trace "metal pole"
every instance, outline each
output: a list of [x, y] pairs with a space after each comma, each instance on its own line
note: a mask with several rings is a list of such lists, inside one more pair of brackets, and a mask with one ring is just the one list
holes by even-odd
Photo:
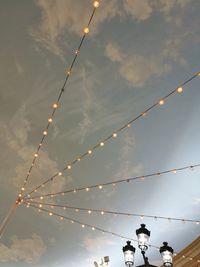
[[19, 203], [17, 199], [15, 202], [11, 207], [7, 215], [0, 226], [0, 239], [1, 239], [6, 228], [6, 227], [10, 221], [15, 212], [17, 207]]

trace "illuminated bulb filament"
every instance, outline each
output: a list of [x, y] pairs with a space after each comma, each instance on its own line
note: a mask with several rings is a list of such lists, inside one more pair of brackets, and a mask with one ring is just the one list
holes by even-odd
[[55, 110], [58, 106], [58, 104], [56, 103], [55, 104], [54, 102], [53, 107]]
[[53, 119], [50, 117], [48, 120], [49, 123], [52, 123]]
[[43, 131], [43, 135], [47, 135], [47, 131], [45, 131], [47, 130]]
[[88, 154], [92, 154], [92, 150], [88, 150]]
[[100, 190], [101, 189], [104, 187], [101, 185], [98, 186]]
[[62, 176], [62, 172], [59, 172], [58, 175], [61, 176]]
[[34, 157], [38, 157], [38, 154], [36, 153], [35, 152]]
[[51, 212], [49, 212], [49, 216], [52, 216], [54, 214]]
[[72, 168], [71, 165], [68, 165], [67, 168], [69, 170]]
[[101, 141], [100, 146], [104, 146], [104, 142], [102, 142]]

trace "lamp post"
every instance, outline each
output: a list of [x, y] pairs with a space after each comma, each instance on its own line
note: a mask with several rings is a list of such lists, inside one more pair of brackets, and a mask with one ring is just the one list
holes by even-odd
[[[141, 252], [144, 262], [144, 264], [136, 267], [158, 267], [150, 264], [148, 259], [145, 254], [148, 248], [148, 243], [150, 236], [150, 231], [146, 228], [145, 224], [141, 224], [140, 228], [136, 230], [136, 234], [138, 239], [138, 247], [140, 248]], [[172, 267], [173, 265], [173, 248], [169, 247], [167, 242], [164, 242], [162, 247], [160, 247], [160, 252], [163, 262], [164, 267]], [[127, 245], [122, 248], [124, 254], [125, 264], [127, 267], [131, 267], [134, 266], [134, 257], [135, 251], [136, 249], [132, 246], [130, 241], [127, 241]]]

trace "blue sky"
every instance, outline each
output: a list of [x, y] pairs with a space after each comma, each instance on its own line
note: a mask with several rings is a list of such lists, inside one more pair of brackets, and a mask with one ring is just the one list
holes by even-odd
[[[200, 4], [198, 0], [102, 0], [69, 81], [58, 110], [27, 186], [27, 191], [65, 166], [69, 162], [90, 148], [165, 95], [199, 70], [199, 46], [200, 42], [199, 21]], [[92, 0], [60, 0], [14, 1], [1, 1], [0, 16], [0, 32], [1, 36], [0, 63], [0, 121], [1, 125], [0, 140], [1, 149], [0, 160], [0, 216], [1, 222], [18, 194], [51, 109], [65, 78], [66, 72], [92, 10]], [[50, 183], [45, 192], [51, 192], [90, 185], [183, 166], [199, 162], [198, 150], [199, 140], [199, 77], [184, 87], [183, 94], [176, 94], [168, 99], [164, 105], [156, 108], [118, 136], [116, 140], [112, 140], [75, 166], [70, 172]], [[1, 240], [0, 247], [0, 258], [1, 266], [10, 267], [36, 266], [41, 267], [77, 266], [84, 267], [93, 265], [93, 261], [109, 254], [111, 261], [111, 266], [124, 267], [121, 249], [125, 242], [115, 237], [81, 228], [77, 225], [68, 223], [30, 209], [20, 206]], [[200, 202], [199, 169], [134, 182], [101, 190], [95, 189], [90, 191], [58, 197], [55, 202], [80, 207], [106, 209], [161, 216], [198, 219]], [[136, 219], [117, 216], [86, 214], [82, 212], [66, 211], [69, 217], [135, 238], [135, 230], [143, 221], [152, 232], [151, 243], [159, 246], [167, 239], [178, 252], [199, 235], [199, 226], [195, 224]], [[161, 257], [152, 247], [148, 254], [156, 264]]]

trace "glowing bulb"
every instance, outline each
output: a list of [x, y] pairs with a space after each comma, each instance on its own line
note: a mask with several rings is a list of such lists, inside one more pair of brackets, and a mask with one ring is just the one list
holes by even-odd
[[49, 216], [52, 216], [54, 214], [51, 212], [49, 212]]
[[197, 76], [200, 76], [200, 72], [198, 72]]
[[20, 189], [23, 191], [26, 189], [23, 187]]
[[72, 219], [71, 221], [72, 225], [74, 222]]
[[104, 215], [104, 211], [101, 211], [101, 215]]
[[40, 199], [43, 200], [45, 198], [42, 196], [40, 196]]
[[113, 133], [112, 137], [113, 135], [113, 138], [115, 138], [117, 137], [117, 133]]
[[88, 154], [92, 154], [92, 150], [88, 150]]
[[93, 6], [96, 8], [98, 8], [100, 4], [99, 1], [94, 1]]
[[98, 186], [100, 190], [101, 189], [104, 187], [101, 185]]
[[43, 131], [43, 135], [47, 135], [47, 131], [45, 131], [47, 130]]
[[92, 227], [93, 232], [95, 229], [95, 227]]
[[164, 100], [162, 98], [159, 102], [159, 105], [163, 105], [164, 104]]
[[53, 198], [55, 196], [53, 194], [49, 197]]
[[43, 184], [40, 186], [44, 188], [46, 186]]
[[38, 157], [38, 153], [36, 153], [35, 152], [34, 157]]
[[71, 165], [68, 165], [67, 168], [69, 170], [72, 168]]
[[88, 192], [90, 189], [88, 188], [84, 189]]
[[79, 212], [79, 209], [75, 209], [76, 212]]
[[53, 107], [55, 110], [58, 106], [58, 104], [56, 103], [55, 104], [54, 102]]
[[143, 219], [144, 218], [143, 214], [141, 217], [140, 215], [140, 219]]
[[131, 126], [131, 124], [128, 124], [127, 127], [130, 128]]
[[58, 175], [61, 176], [62, 176], [62, 172], [59, 172]]
[[173, 172], [175, 174], [178, 172], [174, 169]]
[[77, 192], [75, 188], [73, 191], [75, 194]]
[[77, 56], [79, 52], [78, 48], [76, 51], [75, 49], [75, 53]]
[[50, 117], [49, 119], [48, 117], [48, 122], [51, 123], [52, 123], [53, 119]]
[[93, 212], [90, 210], [88, 210], [88, 214], [91, 214]]
[[66, 194], [63, 192], [60, 194], [63, 196]]
[[102, 142], [101, 141], [100, 146], [104, 146], [104, 142]]
[[39, 207], [42, 208], [42, 204], [39, 204]]
[[182, 93], [183, 92], [183, 88], [182, 87], [178, 87], [177, 90], [178, 93]]
[[77, 158], [77, 161], [80, 161], [81, 159], [82, 158]]
[[61, 220], [65, 219], [61, 216], [60, 219]]
[[70, 75], [71, 73], [71, 71], [69, 69], [67, 72], [67, 75]]
[[85, 228], [85, 226], [86, 225], [82, 224], [82, 228]]
[[38, 212], [41, 212], [40, 208], [39, 210], [38, 208]]
[[66, 210], [66, 207], [63, 207], [63, 210]]
[[196, 221], [196, 224], [199, 225], [200, 223], [199, 221]]
[[85, 27], [84, 29], [84, 33], [87, 34], [89, 33], [89, 27]]
[[146, 112], [142, 112], [141, 114], [142, 116], [146, 116]]

